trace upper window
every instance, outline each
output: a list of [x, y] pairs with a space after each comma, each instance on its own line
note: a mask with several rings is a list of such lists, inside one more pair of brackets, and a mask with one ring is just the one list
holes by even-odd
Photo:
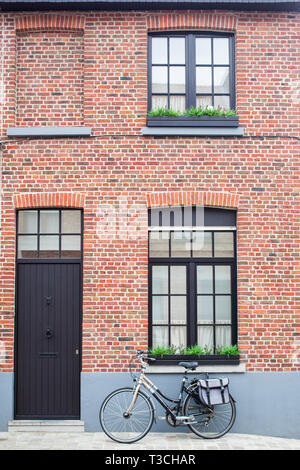
[[234, 39], [233, 35], [222, 33], [170, 33], [168, 34], [152, 34], [149, 38], [149, 83], [148, 87], [149, 93], [148, 98], [149, 110], [164, 108], [182, 112], [192, 107], [203, 107], [210, 106], [227, 110], [235, 108], [234, 63]]

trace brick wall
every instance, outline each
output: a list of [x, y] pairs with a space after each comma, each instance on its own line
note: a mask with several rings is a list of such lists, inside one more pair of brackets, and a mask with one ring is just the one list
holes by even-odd
[[[4, 29], [1, 71], [5, 83], [1, 133], [4, 140], [7, 126], [20, 125], [83, 124], [92, 126], [93, 136], [87, 139], [18, 140], [4, 144], [2, 161], [3, 179], [0, 269], [0, 340], [5, 346], [5, 358], [0, 359], [1, 370], [10, 371], [13, 367], [15, 249], [15, 210], [20, 202], [27, 207], [39, 205], [65, 206], [66, 202], [49, 196], [46, 203], [41, 193], [82, 193], [86, 197], [79, 202], [84, 209], [83, 361], [83, 371], [127, 370], [128, 359], [134, 350], [147, 346], [147, 202], [156, 200], [155, 193], [210, 194], [207, 205], [223, 205], [232, 200], [238, 207], [238, 295], [239, 345], [243, 352], [242, 357], [250, 371], [289, 371], [298, 369], [299, 333], [297, 329], [296, 302], [298, 238], [295, 182], [298, 165], [299, 146], [296, 135], [299, 120], [296, 69], [299, 58], [295, 49], [297, 29], [295, 14], [281, 13], [181, 13], [106, 12], [50, 15], [2, 14]], [[141, 136], [141, 127], [145, 125], [147, 106], [147, 31], [165, 29], [191, 28], [234, 31], [236, 35], [237, 108], [241, 126], [245, 127], [245, 138], [154, 138]], [[63, 94], [44, 99], [39, 88], [34, 91], [27, 85], [32, 63], [42, 75], [48, 71], [47, 93], [52, 89], [54, 75], [62, 83]], [[116, 206], [120, 214], [130, 214], [121, 218], [120, 232], [106, 233], [107, 213], [113, 214]], [[40, 196], [15, 197], [22, 193], [36, 193]], [[63, 62], [69, 70], [67, 76], [61, 68]], [[40, 43], [41, 53], [35, 54]], [[49, 73], [48, 64], [55, 66]], [[230, 194], [220, 198], [219, 193]]]
[[16, 76], [17, 80], [16, 91], [16, 126], [83, 125], [83, 37], [81, 33], [56, 31], [58, 32], [35, 32], [18, 33], [17, 38]]

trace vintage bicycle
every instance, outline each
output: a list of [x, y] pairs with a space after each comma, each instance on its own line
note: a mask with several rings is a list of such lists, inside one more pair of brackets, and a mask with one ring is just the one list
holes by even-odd
[[[112, 439], [120, 443], [133, 443], [143, 438], [150, 430], [154, 420], [159, 419], [165, 419], [170, 426], [175, 427], [181, 425], [187, 425], [197, 436], [207, 439], [219, 438], [228, 432], [234, 424], [236, 413], [235, 401], [229, 393], [227, 403], [214, 405], [210, 404], [209, 397], [207, 405], [199, 396], [199, 378], [194, 378], [190, 381], [187, 376], [189, 371], [194, 371], [199, 364], [195, 362], [178, 362], [185, 369], [181, 383], [178, 398], [174, 399], [167, 396], [146, 376], [147, 361], [156, 360], [148, 356], [148, 351], [137, 351], [136, 356], [141, 367], [138, 376], [133, 375], [134, 384], [133, 388], [127, 387], [118, 389], [109, 394], [104, 400], [100, 409], [99, 418], [103, 431]], [[162, 406], [166, 412], [164, 417], [157, 417], [154, 401], [149, 395], [140, 390], [143, 386]], [[208, 384], [208, 375], [205, 380]], [[165, 400], [171, 403], [169, 406]]]

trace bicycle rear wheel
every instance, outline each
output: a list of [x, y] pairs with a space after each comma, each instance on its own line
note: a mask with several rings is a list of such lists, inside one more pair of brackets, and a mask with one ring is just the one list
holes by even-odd
[[101, 407], [99, 415], [99, 420], [104, 432], [112, 439], [120, 443], [133, 443], [143, 438], [150, 430], [153, 423], [154, 415], [154, 409], [149, 397], [139, 390], [135, 404], [128, 417], [125, 414], [133, 400], [134, 388], [123, 388], [114, 391], [106, 397]]
[[234, 423], [236, 415], [236, 409], [234, 401], [231, 395], [229, 403], [208, 407], [202, 404], [200, 400], [196, 396], [188, 395], [185, 400], [183, 407], [183, 412], [185, 416], [194, 416], [196, 423], [194, 424], [188, 424], [189, 428], [197, 435], [206, 439], [213, 439], [220, 438], [230, 430]]

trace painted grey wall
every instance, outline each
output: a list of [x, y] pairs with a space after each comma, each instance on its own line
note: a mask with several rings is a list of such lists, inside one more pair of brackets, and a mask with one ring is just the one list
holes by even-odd
[[13, 420], [13, 412], [14, 390], [14, 385], [13, 387], [14, 381], [13, 379], [15, 374], [11, 373], [5, 373], [1, 372], [0, 375], [0, 431], [4, 432], [8, 430], [8, 421]]
[[[300, 408], [299, 404], [300, 392], [300, 373], [270, 372], [266, 373], [218, 374], [222, 376], [228, 376], [230, 380], [230, 387], [231, 393], [236, 400], [237, 416], [232, 432], [237, 433], [254, 434], [295, 438], [300, 438]], [[131, 386], [132, 382], [129, 373], [82, 373], [81, 378], [81, 418], [85, 423], [85, 431], [100, 431], [99, 417], [99, 410], [102, 402], [106, 395], [115, 389], [127, 386]], [[159, 388], [171, 397], [175, 397], [179, 388], [181, 374], [151, 374], [150, 378]], [[157, 421], [152, 428], [152, 432], [169, 432], [173, 430], [163, 421]], [[176, 432], [182, 431], [187, 433], [188, 427], [176, 427]], [[158, 404], [158, 416], [164, 415], [164, 411]], [[210, 373], [210, 377], [215, 376]]]

